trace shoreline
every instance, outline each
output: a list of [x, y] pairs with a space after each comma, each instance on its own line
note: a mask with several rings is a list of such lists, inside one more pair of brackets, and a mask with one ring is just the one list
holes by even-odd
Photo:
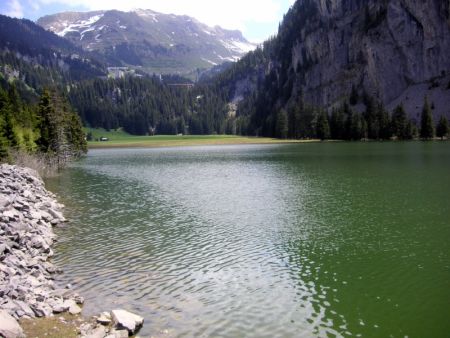
[[[142, 327], [144, 318], [123, 310], [113, 310], [88, 319], [81, 317], [83, 298], [68, 285], [64, 289], [55, 285], [54, 276], [63, 271], [50, 261], [53, 254], [52, 245], [58, 240], [52, 228], [67, 222], [62, 213], [64, 205], [58, 203], [56, 195], [46, 189], [43, 181], [35, 170], [1, 163], [0, 171], [0, 336], [8, 338], [23, 337], [27, 333], [36, 337], [37, 332], [46, 337], [52, 337], [51, 331], [56, 329], [55, 338], [64, 333], [64, 337], [109, 338], [122, 338], [134, 334]], [[26, 328], [25, 333], [22, 326]]]
[[225, 137], [218, 135], [220, 136], [175, 136], [171, 137], [165, 136], [136, 136], [121, 140], [122, 139], [112, 139], [108, 141], [88, 141], [88, 149], [128, 148], [151, 148], [205, 146], [232, 145], [246, 145], [287, 144], [314, 143], [322, 141], [317, 139], [305, 140], [281, 139], [253, 137], [240, 137], [229, 136]]
[[427, 142], [446, 142], [450, 139], [435, 138], [427, 140], [418, 139], [406, 140], [361, 140], [357, 141], [351, 140], [342, 140], [328, 139], [324, 140], [316, 139], [277, 139], [269, 138], [247, 137], [239, 137], [221, 138], [213, 139], [205, 137], [205, 139], [184, 139], [178, 140], [174, 139], [166, 140], [151, 139], [151, 137], [147, 137], [148, 139], [141, 140], [142, 137], [136, 136], [137, 140], [130, 140], [92, 141], [88, 142], [88, 150], [99, 149], [143, 148], [157, 148], [196, 147], [205, 146], [242, 145], [273, 145], [296, 144], [327, 143], [392, 143]]

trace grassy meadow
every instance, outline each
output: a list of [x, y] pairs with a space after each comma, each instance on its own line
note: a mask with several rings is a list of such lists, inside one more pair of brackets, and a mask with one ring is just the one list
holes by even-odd
[[[310, 142], [312, 141], [284, 140], [270, 138], [238, 136], [230, 135], [185, 135], [181, 136], [173, 135], [139, 136], [130, 135], [122, 130], [115, 130], [107, 131], [103, 129], [97, 129], [85, 128], [86, 133], [90, 132], [94, 141], [88, 141], [88, 147], [92, 149], [95, 148], [107, 148], [130, 147], [171, 147], [184, 146], [207, 145], [247, 144], [264, 144], [289, 143]], [[103, 137], [108, 138], [108, 141], [98, 141]]]

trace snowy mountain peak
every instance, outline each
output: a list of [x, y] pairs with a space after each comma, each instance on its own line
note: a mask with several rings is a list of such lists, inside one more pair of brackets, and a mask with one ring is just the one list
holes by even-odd
[[86, 50], [99, 52], [104, 54], [118, 66], [122, 65], [139, 67], [150, 72], [161, 73], [182, 73], [191, 72], [197, 69], [208, 68], [226, 61], [236, 61], [248, 52], [256, 48], [256, 45], [245, 39], [240, 31], [224, 29], [218, 26], [211, 27], [191, 17], [160, 13], [147, 9], [135, 9], [129, 12], [123, 12], [115, 10], [87, 12], [66, 12], [43, 17], [36, 22], [42, 27], [68, 39]]

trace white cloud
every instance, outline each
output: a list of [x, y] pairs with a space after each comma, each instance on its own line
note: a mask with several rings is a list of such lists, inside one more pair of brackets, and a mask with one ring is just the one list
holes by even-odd
[[219, 25], [225, 28], [245, 30], [246, 24], [251, 23], [271, 23], [278, 22], [282, 9], [279, 0], [192, 0], [188, 1], [184, 0], [98, 0], [94, 1], [90, 0], [35, 0], [43, 5], [56, 4], [63, 4], [70, 8], [76, 6], [82, 6], [90, 10], [109, 9], [115, 9], [127, 11], [137, 8], [150, 9], [164, 13], [183, 14], [191, 16], [209, 25]]
[[41, 8], [40, 7], [39, 3], [35, 0], [28, 0], [28, 5], [33, 11], [37, 11]]
[[11, 17], [16, 17], [21, 18], [25, 15], [24, 14], [23, 8], [19, 0], [9, 0], [7, 3], [6, 10], [4, 14]]

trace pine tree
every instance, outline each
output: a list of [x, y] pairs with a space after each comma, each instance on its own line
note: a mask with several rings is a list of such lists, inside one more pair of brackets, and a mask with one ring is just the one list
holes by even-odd
[[408, 139], [407, 134], [407, 124], [408, 124], [406, 112], [405, 111], [403, 105], [398, 105], [394, 110], [392, 116], [391, 124], [392, 132], [397, 138], [401, 140]]
[[366, 95], [364, 99], [366, 107], [366, 110], [363, 116], [366, 122], [368, 131], [368, 138], [371, 139], [379, 139], [380, 128], [379, 123], [377, 117], [378, 111], [378, 107], [376, 102], [375, 99], [367, 95]]
[[82, 127], [82, 123], [80, 117], [74, 113], [69, 113], [67, 119], [66, 136], [70, 146], [70, 156], [79, 157], [87, 152], [87, 144], [85, 134]]
[[389, 115], [382, 104], [380, 104], [378, 111], [377, 117], [380, 130], [379, 133], [379, 138], [383, 140], [388, 140], [390, 139], [392, 135], [391, 126]]
[[276, 125], [276, 129], [275, 133], [276, 137], [283, 139], [286, 139], [288, 134], [288, 119], [286, 110], [282, 109], [278, 112], [277, 116]]
[[449, 130], [448, 121], [445, 116], [441, 116], [436, 128], [436, 136], [441, 138], [442, 139], [445, 137], [447, 137], [449, 133]]
[[339, 140], [344, 139], [345, 127], [345, 123], [343, 110], [344, 109], [341, 108], [333, 110], [330, 121], [330, 128], [331, 138], [335, 140]]
[[406, 125], [402, 138], [404, 140], [411, 140], [418, 136], [418, 132], [417, 127], [415, 123], [412, 119], [409, 119]]
[[366, 137], [367, 131], [367, 126], [366, 122], [363, 117], [359, 114], [358, 113], [354, 113], [351, 118], [350, 131], [350, 136], [351, 140], [356, 140], [358, 141]]
[[324, 111], [322, 111], [319, 116], [318, 119], [316, 127], [316, 133], [318, 138], [322, 140], [329, 139], [330, 137], [330, 129], [328, 119], [328, 114]]
[[50, 93], [47, 89], [42, 95], [38, 107], [38, 115], [39, 119], [38, 128], [41, 135], [36, 142], [42, 152], [50, 153], [58, 158], [58, 164], [63, 164], [72, 157], [78, 157], [87, 151], [87, 146], [85, 136], [79, 116], [73, 112], [65, 98], [58, 95], [54, 92]]
[[345, 117], [345, 126], [343, 135], [343, 139], [346, 140], [351, 140], [353, 139], [352, 126], [354, 118], [355, 113], [353, 111], [349, 106], [347, 103], [344, 103], [343, 109], [343, 113]]
[[429, 139], [433, 138], [434, 134], [433, 121], [432, 112], [428, 102], [428, 98], [426, 96], [425, 99], [424, 106], [423, 108], [421, 118], [421, 122], [420, 137], [423, 139]]
[[36, 142], [39, 148], [43, 152], [51, 152], [56, 153], [57, 151], [55, 141], [58, 135], [57, 128], [57, 118], [55, 110], [52, 104], [51, 99], [50, 92], [46, 89], [41, 96], [40, 101], [38, 107], [38, 127], [40, 134], [39, 138]]
[[0, 110], [1, 128], [0, 132], [2, 137], [6, 140], [4, 142], [8, 147], [12, 147], [14, 148], [18, 146], [18, 141], [17, 136], [14, 129], [15, 125], [15, 120], [13, 116], [14, 112], [14, 107], [11, 103], [10, 97], [2, 90], [0, 93]]
[[7, 160], [9, 156], [9, 144], [8, 140], [5, 135], [5, 120], [6, 106], [8, 102], [5, 92], [0, 88], [0, 162], [7, 161]]
[[9, 151], [8, 142], [6, 138], [0, 133], [0, 163], [4, 161], [6, 161], [5, 162], [9, 160]]

